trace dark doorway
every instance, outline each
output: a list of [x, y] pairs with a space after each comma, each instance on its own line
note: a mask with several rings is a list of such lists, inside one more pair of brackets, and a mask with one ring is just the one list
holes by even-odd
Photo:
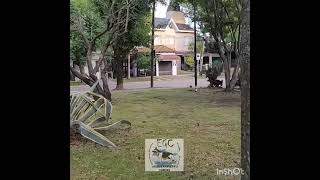
[[159, 64], [159, 75], [172, 75], [172, 62], [170, 61], [160, 61]]

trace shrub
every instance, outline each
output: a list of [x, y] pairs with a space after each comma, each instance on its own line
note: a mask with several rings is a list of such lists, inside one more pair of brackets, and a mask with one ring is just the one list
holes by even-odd
[[214, 83], [219, 75], [221, 74], [223, 70], [223, 66], [221, 62], [219, 61], [214, 61], [211, 68], [210, 66], [206, 72], [205, 71], [206, 77], [207, 77], [209, 82], [210, 82], [210, 87], [213, 87]]
[[150, 60], [150, 56], [144, 55], [140, 54], [142, 55], [138, 55], [137, 61], [137, 65], [139, 69], [150, 69], [150, 63], [151, 65]]
[[193, 56], [186, 56], [185, 59], [185, 63], [188, 67], [189, 69], [193, 69], [194, 65], [194, 60]]

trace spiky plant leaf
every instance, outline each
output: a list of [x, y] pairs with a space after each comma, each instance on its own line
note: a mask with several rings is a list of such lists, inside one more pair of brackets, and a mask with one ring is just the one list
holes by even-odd
[[[80, 134], [86, 138], [99, 144], [103, 146], [111, 147], [115, 148], [118, 147], [107, 138], [95, 130], [107, 130], [124, 127], [127, 128], [131, 126], [131, 123], [125, 120], [119, 121], [110, 125], [109, 121], [112, 113], [112, 103], [102, 96], [93, 92], [98, 83], [98, 80], [90, 89], [89, 91], [82, 93], [76, 93], [70, 95], [70, 128], [74, 127], [75, 125], [79, 125]], [[127, 126], [121, 126], [125, 124]]]

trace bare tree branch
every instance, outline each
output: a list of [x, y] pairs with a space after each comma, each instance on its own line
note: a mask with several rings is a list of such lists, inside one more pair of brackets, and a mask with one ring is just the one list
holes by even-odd
[[88, 48], [90, 43], [90, 42], [86, 36], [83, 29], [81, 24], [80, 21], [80, 17], [74, 17], [74, 19], [73, 23], [76, 23], [72, 25], [70, 29], [72, 30], [70, 31], [75, 31], [79, 33], [84, 42], [86, 47]]
[[[128, 6], [127, 9], [126, 20], [125, 31], [127, 31], [127, 28], [129, 20], [129, 14], [130, 6]], [[126, 0], [127, 4], [129, 4], [128, 0]]]
[[87, 84], [91, 86], [95, 83], [94, 82], [91, 78], [80, 73], [74, 68], [71, 66], [70, 65], [70, 69], [73, 74], [74, 75], [81, 80]]
[[108, 32], [108, 28], [107, 28], [99, 34], [93, 38], [92, 42], [95, 43], [97, 39], [101, 37], [103, 35]]
[[238, 37], [237, 48], [239, 55], [241, 51], [240, 44], [240, 40], [241, 36], [240, 25], [241, 25], [239, 22], [238, 29]]
[[93, 73], [95, 74], [99, 71], [99, 67], [100, 67], [105, 56], [105, 54], [110, 45], [111, 40], [110, 39], [108, 45], [104, 46], [101, 52], [101, 54], [98, 61], [97, 62], [94, 68], [94, 69]]

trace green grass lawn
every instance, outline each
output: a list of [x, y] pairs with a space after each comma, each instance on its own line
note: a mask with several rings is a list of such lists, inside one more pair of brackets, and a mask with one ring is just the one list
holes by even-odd
[[[239, 179], [239, 177], [233, 176], [221, 176], [216, 175], [216, 169], [240, 167], [240, 98], [239, 93], [227, 94], [210, 89], [201, 89], [196, 93], [188, 89], [168, 89], [164, 90], [155, 89], [136, 92], [113, 92], [113, 109], [112, 122], [124, 119], [129, 120], [132, 124], [131, 130], [118, 130], [105, 135], [121, 148], [118, 150], [110, 150], [95, 144], [89, 141], [84, 141], [77, 145], [71, 145], [71, 179], [119, 179], [128, 180], [139, 179], [137, 180], [152, 179]], [[144, 172], [144, 143], [146, 138], [183, 138], [185, 155], [184, 160], [184, 172]]]
[[84, 84], [86, 84], [79, 81], [70, 81], [70, 86], [79, 86]]

